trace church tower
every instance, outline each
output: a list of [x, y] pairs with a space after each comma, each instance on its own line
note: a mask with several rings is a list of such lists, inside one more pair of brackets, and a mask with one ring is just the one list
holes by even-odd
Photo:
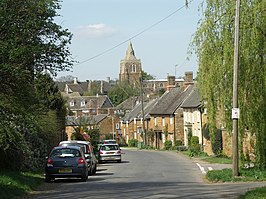
[[128, 46], [128, 47], [125, 58], [120, 61], [120, 66], [119, 81], [127, 81], [131, 84], [135, 86], [135, 85], [139, 85], [140, 81], [142, 68], [141, 65], [141, 61], [135, 57], [135, 54], [132, 45], [131, 41]]

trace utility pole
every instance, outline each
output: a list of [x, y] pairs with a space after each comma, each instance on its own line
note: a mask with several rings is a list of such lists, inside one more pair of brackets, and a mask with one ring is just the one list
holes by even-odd
[[240, 0], [236, 0], [235, 27], [235, 32], [234, 51], [234, 65], [233, 84], [233, 107], [232, 111], [233, 129], [233, 176], [239, 176], [239, 165], [238, 142], [238, 121], [239, 117], [238, 100], [238, 73], [239, 53], [239, 34], [240, 14]]
[[144, 96], [143, 89], [143, 78], [141, 75], [141, 81], [140, 79], [141, 87], [141, 101], [142, 117], [142, 123], [143, 139], [143, 143], [145, 147], [146, 144], [146, 136], [145, 123], [144, 116], [145, 118], [144, 109], [144, 103], [143, 94]]

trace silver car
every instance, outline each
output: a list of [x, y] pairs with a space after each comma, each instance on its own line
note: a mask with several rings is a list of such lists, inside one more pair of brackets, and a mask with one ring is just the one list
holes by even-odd
[[99, 163], [110, 161], [112, 161], [121, 162], [122, 158], [121, 157], [121, 150], [118, 144], [104, 144], [100, 147], [99, 152]]

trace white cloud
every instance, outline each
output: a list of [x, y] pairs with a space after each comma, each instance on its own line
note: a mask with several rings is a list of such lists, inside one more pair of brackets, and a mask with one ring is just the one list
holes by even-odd
[[110, 27], [109, 27], [105, 24], [89, 24], [91, 25], [81, 26], [77, 27], [74, 34], [79, 37], [86, 38], [99, 38], [108, 37], [114, 35], [118, 30], [114, 28]]

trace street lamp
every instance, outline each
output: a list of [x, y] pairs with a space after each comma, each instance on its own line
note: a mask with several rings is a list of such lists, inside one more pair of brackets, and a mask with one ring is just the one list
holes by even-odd
[[177, 63], [174, 67], [175, 67], [175, 79], [176, 77], [176, 68], [178, 67]]

